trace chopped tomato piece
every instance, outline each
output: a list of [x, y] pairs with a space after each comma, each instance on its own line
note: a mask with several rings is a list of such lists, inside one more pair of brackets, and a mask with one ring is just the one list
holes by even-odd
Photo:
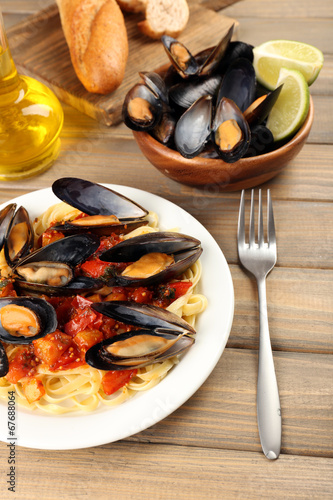
[[81, 354], [77, 346], [72, 345], [57, 359], [55, 363], [54, 363], [49, 367], [51, 371], [62, 370], [67, 370], [75, 368], [85, 363], [85, 361], [81, 359]]
[[1, 291], [0, 296], [3, 297], [16, 297], [17, 295], [16, 290], [15, 292], [14, 286], [12, 282], [5, 282], [1, 287]]
[[134, 288], [129, 294], [129, 298], [134, 301], [138, 303], [147, 303], [151, 302], [153, 294], [153, 292], [149, 290], [145, 287], [137, 287], [139, 288]]
[[50, 229], [48, 229], [42, 234], [41, 245], [43, 247], [60, 239], [64, 238], [64, 234], [61, 232]]
[[89, 275], [90, 277], [97, 278], [103, 276], [108, 267], [110, 267], [110, 263], [101, 261], [100, 259], [96, 258], [92, 259], [94, 260], [89, 260], [83, 263], [80, 268], [84, 273]]
[[100, 331], [95, 329], [93, 330], [85, 330], [78, 332], [75, 336], [73, 340], [80, 350], [86, 352], [89, 348], [103, 340], [103, 333]]
[[176, 299], [186, 294], [189, 289], [192, 285], [192, 282], [190, 281], [178, 281], [180, 282], [175, 282], [170, 284], [169, 286], [174, 289], [174, 298]]
[[73, 343], [72, 337], [58, 330], [54, 332], [49, 334], [42, 338], [33, 341], [35, 356], [48, 365], [53, 365], [59, 358]]
[[27, 376], [28, 374], [31, 375], [35, 372], [35, 368], [37, 364], [35, 360], [35, 355], [33, 351], [30, 347], [24, 347], [19, 350], [15, 356], [9, 363], [9, 370], [6, 376], [7, 380], [12, 383], [16, 384], [20, 379]]
[[102, 386], [103, 390], [106, 395], [110, 395], [114, 393], [129, 382], [132, 377], [136, 375], [137, 371], [136, 369], [132, 370], [122, 370], [110, 371], [105, 374], [102, 380]]
[[43, 384], [41, 380], [38, 379], [33, 377], [28, 377], [30, 378], [26, 378], [21, 381], [23, 391], [28, 402], [31, 403], [39, 400], [45, 393], [45, 389]]

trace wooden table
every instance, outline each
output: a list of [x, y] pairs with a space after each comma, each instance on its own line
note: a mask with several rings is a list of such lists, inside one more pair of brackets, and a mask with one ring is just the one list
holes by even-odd
[[[119, 442], [93, 448], [71, 451], [42, 451], [18, 447], [16, 494], [9, 492], [6, 483], [8, 449], [5, 443], [0, 444], [1, 498], [33, 499], [80, 498], [115, 499], [302, 498], [333, 498], [333, 209], [332, 205], [333, 185], [333, 5], [331, 0], [279, 0], [243, 0], [220, 11], [240, 21], [239, 38], [255, 45], [274, 38], [299, 40], [315, 45], [324, 52], [325, 64], [318, 79], [311, 88], [315, 109], [314, 125], [306, 145], [298, 157], [280, 175], [263, 187], [272, 189], [278, 241], [278, 264], [267, 280], [270, 329], [281, 399], [283, 430], [281, 455], [277, 461], [268, 461], [262, 453], [256, 423], [256, 386], [258, 331], [258, 314], [255, 282], [238, 265], [236, 243], [236, 228], [240, 193], [223, 194], [214, 190], [186, 187], [164, 177], [142, 156], [128, 129], [123, 124], [109, 129], [66, 105], [61, 154], [51, 169], [39, 176], [20, 182], [0, 183], [0, 201], [4, 202], [18, 195], [50, 185], [56, 178], [73, 174], [98, 182], [125, 184], [147, 190], [172, 201], [187, 210], [205, 226], [222, 248], [231, 270], [235, 289], [235, 316], [227, 347], [212, 374], [194, 396], [170, 416], [147, 430]], [[1, 4], [7, 28], [52, 2], [37, 0], [3, 0]], [[204, 3], [217, 10], [233, 2], [212, 0]]]

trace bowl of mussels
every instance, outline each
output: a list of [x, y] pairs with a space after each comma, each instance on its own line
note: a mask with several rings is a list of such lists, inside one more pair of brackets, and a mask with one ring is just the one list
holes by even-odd
[[171, 63], [163, 66], [155, 71], [139, 73], [141, 80], [128, 91], [123, 104], [123, 121], [130, 128], [142, 152], [153, 165], [166, 176], [184, 184], [201, 187], [213, 184], [223, 191], [232, 191], [253, 187], [269, 180], [279, 173], [301, 150], [310, 132], [314, 114], [311, 96], [308, 114], [300, 129], [291, 137], [283, 141], [276, 142], [271, 132], [266, 126], [267, 118], [281, 91], [281, 86], [270, 92], [257, 82], [253, 63], [253, 46], [240, 41], [231, 41], [232, 28], [216, 46], [205, 50], [193, 56], [185, 45], [170, 36], [162, 36], [162, 42]]

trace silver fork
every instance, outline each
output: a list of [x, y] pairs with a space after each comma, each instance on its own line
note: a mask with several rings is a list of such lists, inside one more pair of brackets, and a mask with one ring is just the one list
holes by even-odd
[[251, 202], [249, 232], [249, 243], [245, 242], [245, 194], [243, 189], [241, 196], [238, 226], [238, 251], [240, 262], [256, 279], [258, 288], [259, 306], [259, 356], [257, 390], [257, 415], [259, 434], [263, 452], [268, 459], [277, 459], [280, 453], [281, 443], [281, 415], [280, 402], [269, 333], [266, 294], [266, 276], [273, 269], [277, 258], [275, 230], [272, 203], [269, 189], [267, 192], [267, 244], [264, 239], [261, 189], [259, 193], [258, 236], [258, 242], [255, 241], [254, 196], [254, 189], [251, 193]]

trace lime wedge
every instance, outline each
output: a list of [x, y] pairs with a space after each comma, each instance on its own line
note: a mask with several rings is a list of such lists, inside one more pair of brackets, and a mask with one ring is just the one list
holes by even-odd
[[279, 75], [281, 67], [299, 70], [304, 76], [308, 85], [311, 85], [317, 77], [323, 65], [323, 53], [318, 49], [308, 44], [294, 41], [282, 40], [273, 40], [264, 43], [258, 46], [253, 49], [254, 57], [253, 63], [256, 73], [257, 80], [263, 85], [271, 90], [275, 89]]
[[293, 70], [282, 68], [277, 82], [277, 86], [283, 84], [281, 92], [268, 117], [266, 126], [272, 133], [275, 141], [285, 139], [296, 133], [303, 123], [308, 113], [309, 107], [309, 90], [308, 85], [302, 73], [297, 70]]

